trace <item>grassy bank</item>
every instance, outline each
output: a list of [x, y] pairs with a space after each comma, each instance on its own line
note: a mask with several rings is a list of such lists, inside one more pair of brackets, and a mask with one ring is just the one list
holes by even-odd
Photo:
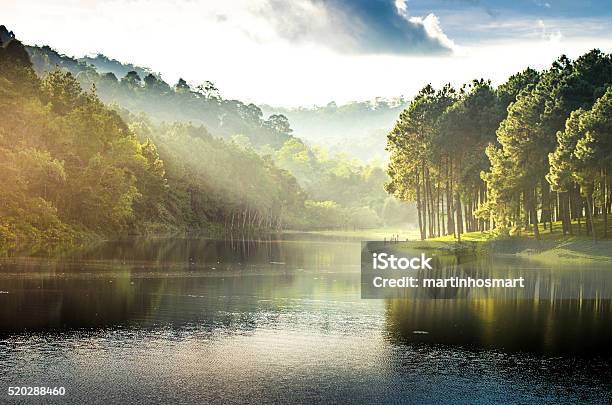
[[573, 235], [563, 235], [561, 222], [554, 222], [552, 228], [543, 229], [540, 223], [540, 239], [536, 238], [532, 230], [527, 231], [523, 230], [518, 234], [507, 237], [498, 237], [489, 232], [474, 232], [461, 234], [461, 243], [451, 235], [419, 241], [417, 245], [430, 249], [453, 250], [471, 250], [496, 254], [511, 254], [542, 261], [566, 260], [585, 261], [612, 261], [612, 220], [608, 225], [608, 238], [604, 239], [604, 227], [603, 220], [597, 218], [594, 223], [596, 239], [586, 233], [586, 227], [584, 222], [579, 226], [576, 221], [572, 223]]

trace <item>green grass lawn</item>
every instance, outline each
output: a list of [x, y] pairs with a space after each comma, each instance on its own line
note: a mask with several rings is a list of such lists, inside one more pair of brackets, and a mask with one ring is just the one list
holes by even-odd
[[324, 235], [359, 239], [364, 240], [390, 240], [393, 235], [399, 235], [399, 241], [411, 241], [399, 243], [398, 248], [407, 247], [451, 251], [466, 249], [489, 249], [499, 253], [520, 255], [535, 260], [552, 262], [557, 260], [590, 262], [595, 261], [612, 262], [612, 215], [608, 225], [608, 238], [603, 240], [603, 218], [596, 218], [595, 223], [597, 239], [595, 242], [591, 236], [586, 236], [586, 226], [583, 220], [579, 234], [577, 221], [572, 222], [574, 235], [563, 235], [561, 222], [553, 222], [553, 230], [545, 229], [540, 223], [540, 241], [536, 240], [532, 231], [523, 231], [519, 234], [504, 238], [495, 237], [491, 232], [473, 232], [462, 234], [460, 243], [451, 235], [421, 241], [418, 229], [410, 228], [384, 228], [353, 230], [340, 230], [314, 231], [310, 233]]
[[[540, 235], [540, 239], [544, 241], [588, 240], [593, 240], [593, 236], [587, 236], [586, 231], [586, 225], [583, 219], [579, 230], [577, 221], [572, 221], [573, 235], [563, 235], [562, 228], [562, 224], [560, 221], [552, 223], [552, 233], [548, 223], [545, 230], [543, 224], [539, 224]], [[465, 233], [461, 235], [461, 240], [468, 242], [478, 242], [487, 241], [495, 237], [491, 232], [483, 231], [473, 232]], [[604, 225], [603, 218], [599, 217], [594, 220], [596, 240], [604, 240]], [[521, 230], [520, 234], [511, 236], [510, 238], [527, 239], [536, 239], [533, 230]], [[432, 240], [441, 241], [456, 241], [452, 234], [440, 237], [430, 239]], [[608, 235], [607, 240], [612, 240], [612, 214], [608, 222]]]
[[[420, 239], [420, 235], [418, 229], [407, 227], [388, 227], [386, 228], [360, 229], [352, 230], [329, 230], [311, 231], [310, 233], [323, 235], [356, 238], [367, 240], [389, 240], [395, 235], [399, 235], [399, 241], [411, 240], [416, 241]], [[592, 241], [592, 237], [586, 235], [586, 225], [583, 220], [579, 232], [577, 220], [572, 223], [573, 229], [573, 235], [563, 235], [561, 222], [553, 222], [553, 228], [551, 233], [547, 223], [547, 229], [544, 229], [542, 224], [539, 225], [540, 229], [540, 240], [545, 241], [576, 241], [581, 240]], [[492, 232], [486, 231], [472, 232], [461, 234], [461, 242], [486, 242], [496, 238]], [[514, 240], [536, 240], [532, 230], [527, 231], [521, 230], [520, 234], [511, 236], [507, 239]], [[602, 241], [603, 237], [603, 218], [596, 218], [595, 223], [597, 239]], [[451, 235], [447, 235], [439, 237], [427, 239], [427, 241], [434, 242], [457, 242], [457, 239]], [[612, 215], [609, 220], [608, 229], [608, 240], [612, 240]]]
[[[554, 222], [551, 233], [550, 228], [544, 229], [540, 223], [540, 240], [536, 240], [532, 230], [528, 231], [523, 231], [519, 234], [504, 238], [497, 238], [490, 232], [472, 232], [461, 235], [461, 240], [464, 244], [480, 246], [485, 246], [537, 260], [542, 261], [568, 260], [589, 262], [590, 261], [612, 261], [612, 216], [608, 222], [608, 237], [604, 239], [604, 228], [603, 217], [595, 218], [595, 228], [596, 240], [591, 236], [586, 236], [586, 225], [583, 220], [579, 234], [577, 221], [572, 222], [573, 235], [563, 235], [561, 222]], [[449, 235], [425, 241], [436, 247], [455, 242], [451, 245], [457, 245], [457, 239]]]

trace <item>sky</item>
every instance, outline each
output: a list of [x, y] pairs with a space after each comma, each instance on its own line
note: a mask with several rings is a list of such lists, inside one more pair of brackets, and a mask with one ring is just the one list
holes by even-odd
[[180, 76], [195, 86], [207, 80], [214, 82], [224, 97], [262, 104], [291, 107], [321, 105], [334, 101], [340, 104], [377, 98], [410, 97], [428, 83], [438, 86], [448, 82], [457, 86], [476, 78], [491, 79], [494, 84], [503, 83], [510, 75], [527, 67], [543, 69], [562, 53], [574, 58], [595, 47], [612, 53], [612, 0], [218, 0], [20, 0], [3, 4], [0, 21], [25, 44], [50, 45], [61, 53], [76, 57], [101, 53], [118, 60], [150, 68], [172, 85]]

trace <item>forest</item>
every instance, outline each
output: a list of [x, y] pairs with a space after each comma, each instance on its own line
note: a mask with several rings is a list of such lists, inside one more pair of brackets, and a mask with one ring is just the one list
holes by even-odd
[[[387, 220], [406, 219], [413, 211], [385, 193], [381, 186], [388, 177], [381, 166], [362, 164], [346, 156], [330, 155], [324, 150], [307, 144], [293, 135], [288, 119], [279, 113], [264, 119], [260, 107], [222, 98], [211, 82], [194, 88], [181, 79], [172, 87], [146, 69], [113, 61], [100, 55], [88, 61], [78, 60], [59, 54], [51, 48], [25, 46], [2, 26], [0, 42], [0, 183], [4, 186], [0, 202], [0, 243], [3, 247], [47, 243], [76, 243], [84, 239], [185, 232], [212, 235], [276, 231], [286, 229], [321, 229], [375, 227]], [[126, 74], [118, 80], [112, 72], [99, 73], [91, 61]]]
[[573, 60], [561, 55], [547, 70], [539, 71], [529, 68], [512, 76], [504, 83], [494, 88], [488, 80], [478, 79], [457, 89], [448, 84], [437, 90], [428, 84], [412, 99], [387, 137], [387, 150], [391, 153], [386, 190], [402, 200], [416, 202], [420, 239], [452, 234], [458, 240], [465, 232], [486, 231], [497, 236], [520, 235], [528, 232], [539, 239], [543, 232], [554, 232], [554, 224], [559, 223], [559, 232], [565, 235], [585, 234], [595, 239], [608, 237], [608, 218], [611, 194], [608, 170], [612, 164], [612, 56], [595, 49]]
[[246, 104], [239, 101], [224, 99], [213, 83], [209, 81], [193, 86], [180, 78], [175, 85], [167, 84], [160, 76], [147, 69], [129, 64], [125, 65], [101, 55], [77, 59], [61, 54], [48, 46], [26, 46], [34, 70], [41, 77], [57, 70], [71, 73], [85, 91], [94, 87], [97, 95], [104, 102], [110, 105], [115, 104], [135, 113], [142, 112], [146, 114], [155, 122], [190, 122], [195, 125], [203, 125], [212, 133], [219, 137], [228, 137], [238, 134], [246, 136], [256, 146], [269, 145], [279, 148], [291, 135], [292, 130], [286, 117], [280, 114], [274, 114], [264, 120], [261, 108], [253, 104]]
[[[563, 55], [542, 71], [527, 68], [496, 87], [482, 77], [455, 89], [450, 83], [437, 89], [428, 84], [413, 98], [302, 109], [277, 109], [226, 99], [210, 80], [194, 86], [181, 79], [171, 86], [150, 69], [122, 63], [102, 55], [77, 59], [59, 53], [48, 46], [25, 46], [2, 26], [0, 34], [0, 166], [4, 192], [0, 198], [0, 243], [6, 247], [42, 241], [75, 241], [83, 238], [186, 232], [211, 234], [323, 229], [370, 228], [413, 221], [422, 239], [450, 235], [461, 241], [462, 234], [479, 231], [500, 237], [530, 233], [537, 239], [544, 232], [607, 238], [611, 195], [608, 168], [612, 163], [612, 56], [595, 49], [573, 60]], [[363, 163], [374, 148], [367, 146], [361, 161], [344, 153], [334, 153], [298, 136], [287, 115], [296, 119], [310, 138], [332, 145], [339, 139], [319, 126], [322, 120], [331, 120], [338, 133], [352, 126], [368, 128], [351, 143], [369, 145], [367, 139], [399, 111], [399, 118], [387, 136], [388, 170], [380, 162]]]

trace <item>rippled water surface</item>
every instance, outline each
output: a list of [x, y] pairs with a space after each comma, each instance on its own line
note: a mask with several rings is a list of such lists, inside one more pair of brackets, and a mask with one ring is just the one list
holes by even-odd
[[[366, 300], [360, 299], [360, 242], [287, 235], [281, 239], [255, 242], [217, 241], [198, 239], [158, 239], [108, 243], [88, 251], [52, 258], [40, 257], [3, 259], [0, 263], [0, 402], [15, 400], [6, 396], [8, 386], [66, 386], [66, 397], [55, 399], [79, 403], [120, 401], [125, 403], [250, 402], [373, 402], [442, 403], [505, 402], [522, 403], [581, 402], [608, 403], [612, 401], [612, 306], [609, 300], [462, 299]], [[555, 274], [555, 270], [513, 259], [504, 259], [503, 266], [512, 265]], [[559, 267], [558, 274], [568, 277], [567, 269]], [[491, 272], [502, 263], [491, 261]]]

